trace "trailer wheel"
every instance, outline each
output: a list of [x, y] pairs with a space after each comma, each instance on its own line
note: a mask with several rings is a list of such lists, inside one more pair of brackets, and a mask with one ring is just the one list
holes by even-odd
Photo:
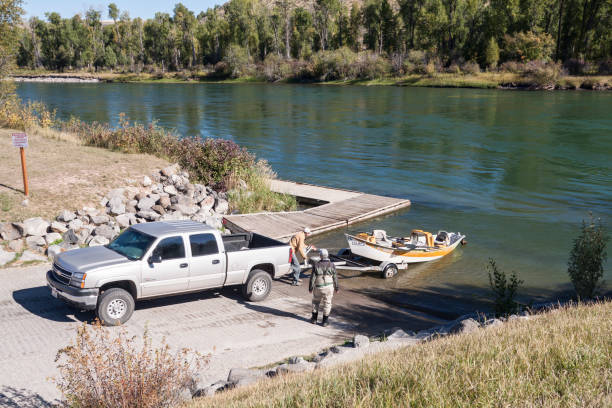
[[99, 299], [96, 311], [98, 317], [103, 324], [109, 326], [123, 324], [128, 321], [133, 313], [135, 306], [135, 301], [131, 294], [125, 290], [120, 288], [112, 288], [103, 292]]
[[385, 279], [389, 279], [393, 277], [398, 274], [398, 268], [395, 264], [391, 263], [384, 267], [384, 268], [382, 272], [382, 277]]
[[269, 295], [272, 285], [272, 279], [268, 273], [262, 270], [254, 269], [245, 283], [242, 288], [242, 293], [245, 298], [250, 301], [255, 302], [263, 300]]

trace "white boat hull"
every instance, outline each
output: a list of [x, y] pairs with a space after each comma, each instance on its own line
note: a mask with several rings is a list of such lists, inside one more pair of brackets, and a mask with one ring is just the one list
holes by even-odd
[[431, 249], [414, 249], [410, 250], [390, 247], [380, 245], [363, 240], [347, 234], [345, 234], [351, 251], [354, 255], [381, 262], [394, 263], [398, 264], [405, 263], [416, 263], [432, 261], [439, 259], [452, 252], [461, 242], [465, 236], [458, 237], [451, 245], [443, 247]]

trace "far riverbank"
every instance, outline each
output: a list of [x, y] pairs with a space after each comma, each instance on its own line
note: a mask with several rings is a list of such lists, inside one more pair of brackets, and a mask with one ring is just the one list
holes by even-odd
[[268, 81], [264, 78], [249, 76], [234, 78], [220, 78], [212, 76], [207, 72], [196, 71], [188, 72], [147, 73], [85, 72], [81, 71], [67, 72], [59, 72], [19, 70], [12, 75], [13, 80], [20, 82], [81, 83], [95, 82], [118, 83], [225, 83], [229, 84], [246, 83], [291, 83], [328, 85], [389, 86], [452, 88], [505, 89], [587, 90], [612, 90], [612, 76], [607, 75], [593, 76], [562, 76], [553, 83], [543, 85], [538, 83], [532, 78], [517, 74], [505, 72], [487, 72], [472, 74], [435, 73], [430, 75], [424, 74], [412, 74], [400, 77], [386, 77], [375, 79], [360, 79], [308, 82], [289, 80]]

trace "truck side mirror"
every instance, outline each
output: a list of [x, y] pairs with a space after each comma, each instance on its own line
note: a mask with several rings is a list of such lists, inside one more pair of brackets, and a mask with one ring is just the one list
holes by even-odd
[[148, 259], [148, 263], [150, 264], [157, 263], [161, 263], [162, 261], [161, 255], [157, 254], [152, 254]]

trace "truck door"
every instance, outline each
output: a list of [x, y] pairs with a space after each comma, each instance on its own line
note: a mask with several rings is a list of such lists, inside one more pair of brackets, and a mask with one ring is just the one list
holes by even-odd
[[226, 269], [226, 259], [225, 254], [221, 252], [215, 235], [210, 233], [194, 234], [189, 236], [189, 240], [191, 252], [191, 259], [189, 285], [189, 289], [201, 289], [219, 287], [223, 286], [225, 281]]
[[143, 270], [141, 287], [143, 296], [151, 296], [183, 291], [188, 290], [189, 268], [188, 258], [186, 258], [184, 241], [183, 237], [179, 235], [162, 239], [152, 251], [152, 255]]

